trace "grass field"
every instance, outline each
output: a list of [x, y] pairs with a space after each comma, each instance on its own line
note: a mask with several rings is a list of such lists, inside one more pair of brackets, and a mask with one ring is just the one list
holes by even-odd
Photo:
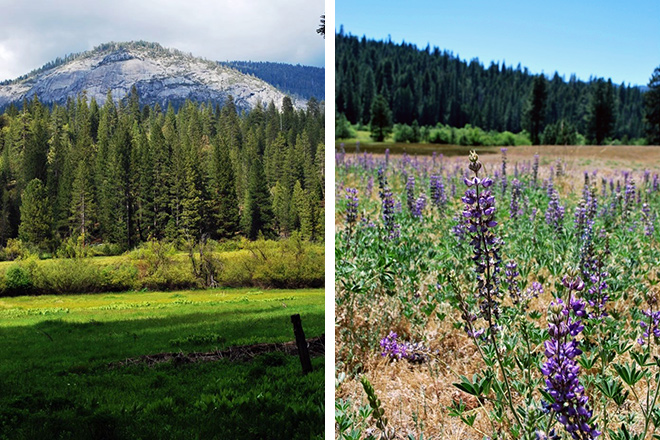
[[[379, 189], [378, 169], [384, 165], [384, 156], [356, 157], [347, 145], [342, 166], [337, 166], [336, 257], [336, 434], [340, 439], [393, 438], [423, 439], [544, 438], [552, 428], [562, 440], [571, 438], [553, 405], [543, 368], [554, 354], [545, 349], [549, 337], [550, 304], [560, 299], [586, 303], [587, 316], [563, 309], [562, 316], [581, 321], [584, 327], [571, 334], [581, 350], [572, 360], [579, 368], [580, 394], [587, 397], [590, 416], [584, 423], [601, 431], [600, 439], [660, 439], [660, 365], [648, 360], [660, 355], [660, 338], [644, 336], [644, 328], [656, 328], [660, 284], [657, 263], [660, 259], [660, 147], [617, 146], [555, 146], [509, 147], [506, 153], [506, 181], [500, 148], [491, 148], [495, 154], [480, 154], [480, 178], [487, 176], [495, 180], [490, 189], [495, 210], [474, 214], [464, 177], [470, 176], [466, 147], [462, 156], [438, 158], [445, 147], [432, 146], [438, 157], [403, 158], [392, 153], [385, 173], [387, 190]], [[493, 215], [497, 224], [487, 227], [501, 242], [479, 255], [475, 243], [496, 243], [490, 236], [474, 238], [465, 219], [484, 218]], [[499, 313], [493, 320], [498, 327], [489, 327], [483, 290], [488, 272], [498, 274], [493, 289]], [[361, 378], [371, 382], [388, 422], [385, 428], [374, 419]], [[444, 183], [435, 187], [446, 199], [434, 204], [433, 181]], [[584, 281], [579, 290], [568, 282], [578, 276]], [[349, 202], [357, 204], [353, 218], [348, 215]], [[390, 332], [397, 333], [397, 343], [386, 340]], [[575, 401], [566, 401], [564, 408], [574, 408]], [[475, 262], [488, 266], [484, 273]], [[536, 173], [534, 165], [537, 152], [539, 166]], [[427, 204], [418, 202], [424, 192]], [[536, 293], [535, 281], [544, 289]]]
[[137, 363], [123, 367], [109, 365], [131, 358], [164, 352], [199, 352], [221, 350], [232, 346], [294, 340], [289, 315], [300, 313], [307, 338], [322, 335], [324, 327], [324, 291], [319, 289], [299, 290], [212, 289], [199, 291], [153, 292], [17, 297], [0, 299], [0, 439], [112, 439], [315, 438], [323, 433], [323, 357], [313, 358], [314, 372], [302, 377], [298, 358], [278, 352], [268, 353], [247, 361], [220, 360], [215, 362], [189, 363], [168, 362], [152, 365]]

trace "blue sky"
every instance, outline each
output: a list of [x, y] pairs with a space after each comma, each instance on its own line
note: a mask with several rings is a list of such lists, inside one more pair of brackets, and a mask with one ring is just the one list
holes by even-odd
[[378, 40], [406, 41], [424, 49], [427, 44], [451, 51], [462, 59], [470, 60], [477, 57], [486, 66], [493, 61], [515, 66], [519, 63], [534, 73], [544, 73], [551, 76], [556, 71], [567, 79], [574, 72], [579, 79], [586, 80], [591, 76], [611, 78], [613, 82], [646, 85], [655, 67], [660, 66], [660, 0], [612, 1], [608, 0], [502, 1], [475, 0], [447, 1], [335, 0], [336, 31], [342, 24], [346, 33]]
[[325, 60], [324, 39], [315, 32], [325, 9], [324, 0], [195, 0], [191, 2], [176, 0], [123, 0], [101, 1], [77, 0], [0, 0], [0, 81], [15, 78], [67, 54], [89, 50], [102, 43], [138, 40], [157, 42], [165, 47], [173, 48], [212, 60], [238, 60], [269, 61], [324, 66]]

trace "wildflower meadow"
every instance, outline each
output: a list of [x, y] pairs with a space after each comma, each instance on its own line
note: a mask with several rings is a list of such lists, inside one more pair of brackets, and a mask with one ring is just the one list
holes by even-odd
[[533, 147], [483, 148], [478, 152], [460, 151], [458, 155], [444, 156], [441, 149], [426, 156], [356, 153], [342, 144], [336, 151], [336, 376], [335, 431], [338, 439], [575, 439], [660, 440], [660, 230], [657, 219], [660, 206], [660, 151], [654, 147]]

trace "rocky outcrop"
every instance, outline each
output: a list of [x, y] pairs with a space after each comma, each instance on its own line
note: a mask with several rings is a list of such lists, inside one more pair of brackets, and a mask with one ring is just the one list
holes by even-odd
[[[70, 96], [75, 98], [84, 91], [89, 99], [94, 98], [101, 105], [105, 102], [107, 91], [111, 91], [114, 100], [123, 99], [135, 84], [142, 104], [158, 104], [164, 107], [169, 103], [179, 104], [188, 99], [200, 102], [210, 101], [221, 104], [230, 94], [239, 109], [252, 109], [259, 102], [266, 106], [272, 100], [279, 109], [285, 94], [273, 86], [253, 76], [244, 74], [232, 68], [176, 51], [163, 48], [156, 43], [108, 43], [93, 50], [72, 57], [66, 62], [47, 69], [42, 69], [22, 79], [0, 86], [0, 109], [12, 102], [19, 102], [36, 94], [42, 102], [64, 104]], [[306, 103], [298, 101], [293, 104], [300, 109]]]

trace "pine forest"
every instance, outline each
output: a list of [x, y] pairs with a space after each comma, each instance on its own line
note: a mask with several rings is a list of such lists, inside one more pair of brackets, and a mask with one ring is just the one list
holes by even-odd
[[84, 95], [69, 99], [66, 106], [47, 107], [35, 97], [18, 106], [11, 105], [0, 117], [0, 245], [5, 246], [15, 239], [37, 251], [54, 253], [72, 244], [79, 246], [111, 245], [123, 252], [149, 240], [223, 240], [241, 236], [249, 239], [286, 237], [296, 231], [302, 239], [317, 241], [323, 240], [324, 196], [323, 165], [324, 104], [312, 98], [305, 109], [295, 109], [288, 96], [281, 104], [281, 110], [272, 102], [258, 106], [248, 113], [239, 114], [230, 96], [223, 106], [186, 102], [179, 108], [142, 105], [134, 88], [124, 101], [116, 101], [109, 92], [102, 106]]
[[[423, 49], [405, 42], [398, 44], [388, 41], [377, 41], [345, 34], [342, 28], [336, 36], [336, 111], [352, 124], [368, 125], [372, 120], [372, 111], [378, 96], [382, 96], [390, 112], [392, 123], [424, 127], [439, 124], [459, 128], [469, 125], [488, 131], [519, 133], [525, 129], [535, 144], [543, 141], [542, 132], [547, 128], [546, 143], [564, 144], [562, 136], [556, 136], [556, 131], [568, 131], [584, 136], [586, 143], [600, 144], [604, 142], [601, 125], [605, 125], [607, 138], [617, 139], [624, 143], [645, 137], [643, 92], [640, 87], [628, 84], [613, 85], [611, 80], [591, 77], [587, 82], [578, 79], [573, 75], [567, 80], [558, 74], [535, 75], [519, 65], [507, 65], [505, 61], [484, 66], [477, 58], [470, 61], [462, 60], [451, 52], [428, 45]], [[541, 107], [535, 108], [535, 97], [540, 99]], [[606, 113], [603, 118], [600, 113], [604, 107]]]

